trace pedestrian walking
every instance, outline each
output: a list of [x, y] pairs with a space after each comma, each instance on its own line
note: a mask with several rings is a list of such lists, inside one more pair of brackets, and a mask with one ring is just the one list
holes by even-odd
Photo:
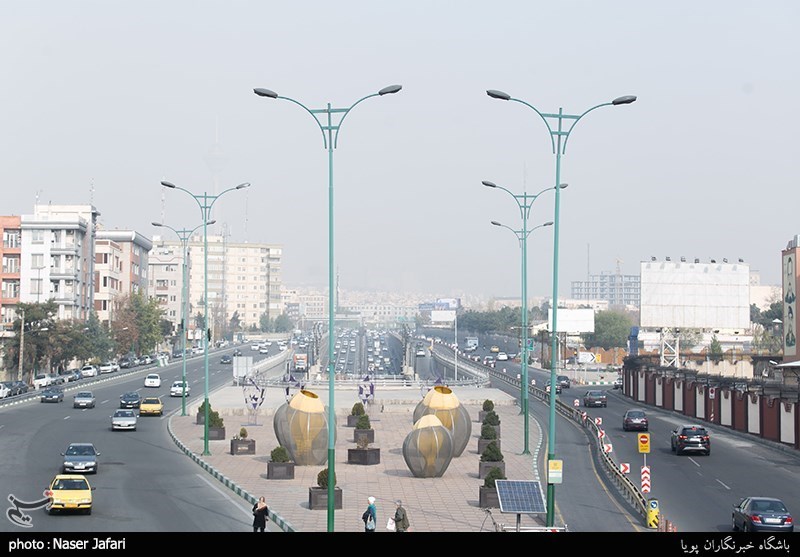
[[368, 499], [368, 505], [366, 509], [362, 515], [362, 519], [365, 525], [365, 532], [376, 532], [377, 516], [375, 502], [376, 501], [375, 497], [370, 496]]
[[406, 511], [402, 505], [402, 501], [399, 499], [395, 501], [396, 506], [396, 510], [394, 515], [395, 529], [396, 532], [407, 532], [409, 528], [409, 522]]
[[265, 532], [266, 526], [266, 521], [269, 516], [269, 511], [264, 496], [261, 496], [253, 507], [253, 532]]

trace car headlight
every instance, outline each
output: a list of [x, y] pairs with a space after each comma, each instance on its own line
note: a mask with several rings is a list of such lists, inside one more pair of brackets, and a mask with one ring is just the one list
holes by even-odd
[[66, 466], [74, 466], [74, 462], [70, 461], [65, 461], [64, 464]]
[[85, 498], [77, 501], [79, 505], [80, 504], [89, 504], [93, 501], [89, 498]]

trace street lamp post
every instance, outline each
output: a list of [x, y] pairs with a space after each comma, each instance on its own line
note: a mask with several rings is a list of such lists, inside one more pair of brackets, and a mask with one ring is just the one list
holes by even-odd
[[[521, 261], [522, 271], [521, 284], [522, 326], [521, 367], [522, 371], [521, 394], [521, 410], [524, 422], [524, 445], [522, 454], [530, 454], [529, 449], [528, 383], [528, 313], [527, 290], [527, 238], [529, 234], [527, 224], [533, 202], [543, 193], [555, 188], [546, 188], [534, 195], [530, 195], [525, 192], [521, 194], [515, 194], [506, 188], [489, 181], [483, 181], [482, 184], [487, 187], [500, 189], [512, 196], [518, 205], [523, 225], [522, 232], [511, 229], [519, 239], [521, 248]], [[499, 223], [492, 221], [493, 225], [504, 226]], [[559, 188], [565, 188], [568, 184], [561, 184]], [[548, 226], [552, 223], [540, 226]]]
[[[295, 99], [279, 95], [272, 90], [261, 88], [254, 89], [254, 93], [261, 97], [286, 100], [298, 105], [311, 115], [317, 124], [323, 136], [323, 144], [328, 152], [328, 213], [329, 265], [328, 342], [328, 364], [329, 386], [328, 419], [328, 476], [332, 480], [328, 482], [327, 529], [331, 533], [334, 529], [335, 465], [334, 386], [334, 304], [334, 217], [333, 154], [338, 142], [339, 131], [345, 118], [354, 107], [369, 98], [397, 93], [403, 88], [400, 84], [386, 87], [375, 93], [365, 96], [346, 108], [333, 108], [330, 103], [323, 109], [310, 109]], [[338, 122], [334, 122], [334, 115], [339, 116]], [[323, 115], [321, 120], [319, 115]]]
[[[156, 222], [151, 222], [153, 226], [167, 228], [175, 232], [181, 242], [182, 248], [182, 285], [181, 304], [182, 312], [180, 332], [182, 337], [182, 380], [183, 384], [182, 399], [182, 411], [181, 416], [186, 416], [186, 330], [188, 297], [187, 292], [188, 267], [187, 263], [188, 255], [188, 241], [197, 229], [204, 225], [201, 224], [190, 230], [184, 229], [178, 230], [168, 225]], [[207, 224], [215, 224], [216, 220], [212, 220]]]
[[527, 237], [536, 229], [553, 225], [552, 220], [527, 230], [527, 218], [523, 218], [523, 230], [516, 230], [497, 221], [491, 221], [491, 224], [511, 230], [519, 240], [521, 250], [522, 284], [522, 319], [522, 336], [521, 359], [522, 378], [521, 385], [521, 407], [524, 423], [524, 444], [522, 454], [530, 454], [529, 447], [529, 431], [528, 396], [529, 392], [528, 377], [528, 354], [527, 350], [528, 336], [527, 276]]
[[[557, 113], [543, 113], [527, 102], [513, 97], [504, 92], [496, 90], [487, 90], [487, 95], [494, 99], [517, 102], [526, 106], [536, 112], [545, 124], [550, 135], [552, 150], [556, 156], [555, 185], [561, 184], [561, 157], [565, 152], [569, 136], [577, 123], [588, 113], [602, 107], [632, 104], [638, 97], [631, 95], [619, 97], [611, 101], [596, 105], [577, 115], [565, 114], [560, 107]], [[556, 383], [558, 363], [557, 336], [558, 281], [560, 188], [556, 187], [554, 229], [552, 304], [552, 333], [550, 380], [553, 387]], [[548, 444], [548, 471], [551, 461], [555, 460], [555, 437], [556, 397], [553, 390], [550, 396]], [[547, 482], [547, 503], [546, 526], [554, 526], [554, 484]], [[551, 120], [557, 124], [554, 130]]]
[[[209, 220], [214, 203], [223, 195], [228, 192], [249, 187], [251, 183], [243, 183], [223, 191], [217, 195], [210, 195], [206, 192], [196, 195], [186, 189], [166, 181], [160, 181], [163, 187], [180, 190], [191, 196], [197, 203], [200, 208], [203, 222], [204, 252], [204, 336], [205, 340], [204, 351], [204, 448], [203, 455], [210, 455], [209, 446], [209, 399], [208, 395], [209, 387], [209, 338], [208, 315], [208, 253], [207, 230], [208, 224], [215, 222]], [[185, 379], [184, 381], [184, 398], [185, 396]], [[184, 366], [185, 364], [185, 351], [184, 353]]]

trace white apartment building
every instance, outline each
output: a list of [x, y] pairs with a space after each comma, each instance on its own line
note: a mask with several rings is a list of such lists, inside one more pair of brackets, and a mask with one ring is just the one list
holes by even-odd
[[93, 205], [35, 205], [33, 215], [21, 215], [21, 264], [20, 301], [27, 303], [43, 302], [53, 298], [58, 305], [57, 318], [86, 320], [94, 305], [94, 249], [97, 218], [100, 214]]
[[105, 230], [97, 228], [95, 239], [95, 279], [94, 284], [95, 292], [94, 307], [101, 322], [110, 323], [119, 310], [123, 299], [130, 294], [141, 293], [147, 298], [148, 292], [148, 256], [153, 244], [149, 239], [134, 231], [124, 230]]
[[[262, 314], [266, 314], [269, 319], [274, 319], [284, 311], [281, 301], [281, 262], [282, 250], [280, 246], [267, 244], [230, 242], [226, 236], [208, 236], [208, 320], [215, 339], [228, 335], [231, 318], [237, 314], [241, 328], [246, 329], [253, 325], [259, 327]], [[205, 274], [204, 243], [202, 234], [195, 234], [188, 241], [188, 306], [187, 330], [196, 329], [197, 316], [205, 314]], [[160, 270], [153, 269], [154, 292], [156, 296], [167, 295], [168, 304], [174, 295], [177, 305], [174, 318], [168, 315], [176, 324], [180, 322], [179, 310], [181, 286], [180, 263], [181, 241], [158, 241], [159, 251], [171, 249], [178, 256], [174, 258], [176, 268], [170, 271], [175, 278], [168, 278], [166, 269]], [[166, 266], [161, 257], [169, 259], [167, 255], [158, 255], [159, 266]]]
[[[168, 244], [159, 236], [153, 236], [153, 246], [149, 254], [148, 262], [149, 266], [148, 275], [149, 280], [148, 284], [150, 296], [156, 298], [164, 312], [164, 318], [173, 323], [173, 329], [177, 331], [183, 317], [181, 305], [182, 301], [183, 275], [183, 263], [182, 248], [180, 244]], [[187, 316], [193, 315], [191, 306], [187, 305]]]

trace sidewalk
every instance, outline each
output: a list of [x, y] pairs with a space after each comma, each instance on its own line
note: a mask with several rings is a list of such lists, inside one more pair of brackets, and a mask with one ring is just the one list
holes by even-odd
[[[347, 448], [354, 448], [353, 429], [344, 425], [352, 407], [358, 400], [356, 391], [342, 389], [335, 393], [335, 411], [338, 423], [335, 447], [337, 487], [342, 489], [342, 508], [334, 513], [334, 532], [363, 532], [362, 515], [370, 495], [376, 498], [379, 531], [386, 532], [385, 522], [394, 512], [394, 500], [401, 499], [409, 517], [412, 532], [473, 532], [493, 530], [492, 520], [478, 506], [479, 488], [484, 483], [478, 476], [480, 455], [476, 452], [481, 423], [476, 421], [484, 399], [492, 400], [501, 422], [501, 448], [506, 465], [506, 478], [517, 480], [540, 480], [534, 464], [545, 452], [539, 423], [529, 420], [529, 455], [522, 455], [524, 432], [523, 420], [513, 398], [497, 389], [469, 388], [454, 391], [473, 419], [471, 439], [461, 456], [454, 458], [442, 478], [416, 478], [409, 472], [402, 455], [402, 444], [412, 425], [413, 410], [422, 398], [419, 386], [385, 390], [367, 409], [376, 436], [373, 446], [381, 449], [381, 462], [375, 466], [347, 465]], [[308, 509], [308, 488], [315, 486], [318, 472], [327, 466], [296, 466], [294, 480], [274, 480], [265, 478], [270, 452], [278, 445], [272, 423], [274, 411], [286, 401], [284, 390], [269, 388], [254, 425], [246, 411], [242, 387], [227, 386], [209, 395], [210, 405], [224, 418], [227, 440], [209, 442], [210, 456], [202, 456], [204, 428], [194, 422], [199, 400], [187, 406], [187, 416], [174, 415], [169, 418], [169, 431], [180, 446], [212, 474], [249, 502], [263, 494], [276, 520], [269, 523], [269, 529], [305, 532], [327, 532], [327, 511]], [[230, 455], [230, 439], [242, 427], [247, 427], [248, 437], [256, 440], [256, 455]], [[515, 527], [518, 515], [501, 513], [495, 508], [493, 514], [497, 522]], [[542, 526], [545, 516], [521, 515], [520, 526]], [[307, 389], [315, 393], [327, 404], [327, 389], [308, 385]]]

